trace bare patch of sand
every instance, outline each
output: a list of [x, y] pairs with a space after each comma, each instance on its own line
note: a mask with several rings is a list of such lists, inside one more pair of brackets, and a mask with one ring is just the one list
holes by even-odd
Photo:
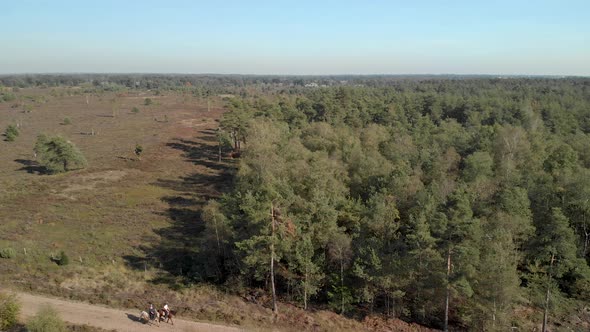
[[82, 176], [73, 177], [71, 183], [68, 184], [68, 187], [63, 190], [62, 189], [62, 193], [67, 193], [85, 190], [92, 190], [100, 183], [112, 182], [120, 180], [127, 175], [128, 172], [123, 170], [110, 170], [106, 171], [102, 171], [88, 174], [80, 175]]

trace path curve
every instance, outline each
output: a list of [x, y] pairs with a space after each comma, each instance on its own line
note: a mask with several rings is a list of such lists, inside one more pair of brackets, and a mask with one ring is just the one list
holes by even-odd
[[183, 332], [199, 332], [203, 331], [220, 332], [236, 332], [245, 330], [234, 327], [176, 319], [174, 320], [175, 326], [162, 322], [159, 326], [144, 324], [136, 320], [141, 311], [137, 309], [122, 310], [93, 305], [81, 302], [69, 301], [24, 293], [17, 292], [16, 294], [21, 305], [21, 317], [25, 322], [28, 317], [35, 315], [39, 308], [45, 304], [49, 304], [58, 311], [62, 319], [70, 323], [80, 325], [84, 324], [109, 330], [136, 332], [157, 331], [164, 332], [168, 331]]

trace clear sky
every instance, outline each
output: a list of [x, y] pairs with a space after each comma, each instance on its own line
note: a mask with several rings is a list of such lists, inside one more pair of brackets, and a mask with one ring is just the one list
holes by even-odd
[[423, 1], [348, 1], [296, 0], [284, 1], [210, 0], [206, 1], [142, 0], [59, 1], [0, 0], [0, 73], [113, 72], [281, 74], [505, 74], [590, 75], [590, 0], [521, 1], [517, 0]]

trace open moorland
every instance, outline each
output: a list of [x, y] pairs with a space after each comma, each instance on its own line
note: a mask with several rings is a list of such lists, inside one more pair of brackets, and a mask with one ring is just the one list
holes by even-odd
[[[157, 258], [183, 256], [183, 241], [190, 241], [190, 235], [198, 226], [198, 206], [228, 184], [230, 162], [217, 163], [214, 132], [222, 109], [202, 107], [195, 99], [188, 101], [177, 95], [155, 96], [145, 93], [129, 95], [106, 94], [97, 95], [81, 94], [76, 89], [44, 90], [23, 89], [17, 94], [23, 102], [19, 105], [4, 103], [0, 105], [0, 123], [18, 123], [21, 129], [19, 139], [14, 143], [1, 142], [2, 157], [0, 161], [0, 247], [12, 247], [18, 252], [15, 259], [3, 261], [0, 267], [3, 280], [21, 289], [105, 303], [122, 303], [144, 307], [147, 300], [158, 301], [152, 295], [136, 296], [143, 293], [145, 281], [165, 276], [166, 271], [154, 263], [165, 261]], [[59, 175], [46, 175], [35, 160], [33, 149], [36, 137], [41, 133], [59, 134], [76, 144], [85, 156], [89, 165], [86, 169]], [[62, 251], [66, 252], [71, 262], [66, 268], [60, 267], [49, 259]], [[132, 153], [136, 144], [141, 144], [145, 151], [140, 160]], [[152, 105], [144, 105], [147, 97], [154, 101]], [[66, 117], [71, 124], [63, 124]], [[131, 112], [136, 106], [140, 112]]]

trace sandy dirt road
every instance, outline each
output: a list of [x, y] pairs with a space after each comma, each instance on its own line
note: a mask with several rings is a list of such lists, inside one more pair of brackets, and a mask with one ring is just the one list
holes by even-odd
[[25, 321], [27, 317], [33, 316], [42, 305], [49, 304], [58, 311], [62, 319], [71, 323], [80, 325], [84, 324], [109, 330], [136, 332], [154, 331], [199, 332], [203, 331], [220, 332], [230, 332], [245, 331], [245, 330], [234, 327], [189, 321], [178, 319], [174, 319], [174, 326], [163, 322], [159, 326], [143, 324], [137, 320], [141, 310], [135, 309], [125, 310], [113, 309], [95, 305], [79, 302], [68, 301], [23, 293], [17, 293], [18, 299], [22, 305], [21, 318]]

